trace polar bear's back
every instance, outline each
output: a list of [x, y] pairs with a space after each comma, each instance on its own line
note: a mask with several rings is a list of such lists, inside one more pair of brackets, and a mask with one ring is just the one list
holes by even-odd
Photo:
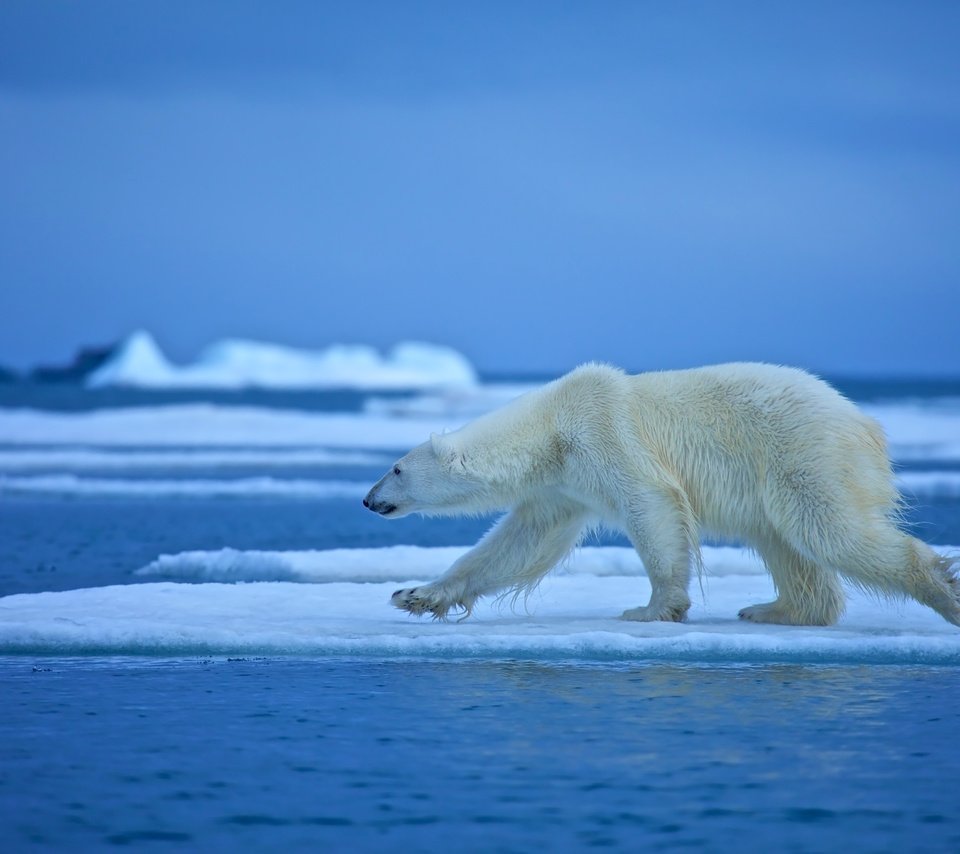
[[[647, 410], [639, 415], [645, 424], [650, 413], [653, 423], [665, 420], [676, 428], [678, 419], [685, 421], [689, 427], [706, 429], [712, 432], [725, 428], [750, 434], [757, 430], [762, 445], [767, 439], [776, 442], [779, 451], [784, 451], [783, 442], [792, 437], [810, 441], [823, 440], [833, 432], [843, 435], [865, 431], [873, 433], [882, 441], [879, 425], [859, 411], [856, 406], [825, 382], [799, 369], [759, 363], [730, 363], [694, 369], [640, 374], [629, 378], [635, 400]], [[742, 444], [733, 436], [728, 439], [735, 444]]]
[[800, 399], [804, 407], [849, 411], [857, 409], [849, 401], [829, 385], [815, 376], [800, 369], [764, 363], [739, 362], [714, 365], [693, 369], [644, 373], [629, 377], [637, 388], [698, 401], [700, 406], [726, 402], [776, 408], [785, 402]]
[[742, 531], [748, 523], [759, 525], [771, 515], [789, 515], [798, 509], [797, 501], [836, 508], [855, 504], [859, 513], [884, 516], [895, 510], [897, 499], [882, 429], [827, 383], [801, 370], [759, 363], [732, 363], [690, 370], [642, 374], [628, 378], [640, 442], [653, 448], [665, 470], [674, 473], [706, 526], [723, 535], [728, 529]]

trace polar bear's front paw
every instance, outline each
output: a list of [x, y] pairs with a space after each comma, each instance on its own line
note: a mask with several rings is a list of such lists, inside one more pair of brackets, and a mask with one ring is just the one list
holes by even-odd
[[417, 616], [422, 616], [429, 613], [436, 619], [445, 621], [451, 608], [460, 608], [466, 612], [464, 616], [469, 615], [470, 608], [466, 603], [452, 600], [437, 589], [428, 585], [420, 587], [397, 590], [391, 597], [391, 602], [394, 606]]

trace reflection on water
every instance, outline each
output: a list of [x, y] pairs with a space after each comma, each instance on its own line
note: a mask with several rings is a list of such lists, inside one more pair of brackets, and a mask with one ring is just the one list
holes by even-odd
[[404, 662], [269, 660], [154, 661], [6, 659], [0, 662], [0, 687], [7, 707], [0, 721], [0, 817], [14, 849], [180, 841], [205, 850], [329, 846], [336, 850], [437, 850], [453, 843], [466, 850], [564, 849], [600, 846], [730, 850], [732, 840], [747, 850], [960, 850], [954, 788], [960, 772], [956, 734], [960, 723], [960, 682], [951, 668], [770, 666], [568, 665], [523, 662]]

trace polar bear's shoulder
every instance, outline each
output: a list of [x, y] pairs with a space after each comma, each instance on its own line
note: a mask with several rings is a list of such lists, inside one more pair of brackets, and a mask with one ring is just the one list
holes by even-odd
[[598, 362], [588, 362], [580, 365], [555, 381], [556, 385], [574, 386], [581, 385], [602, 385], [619, 383], [627, 374], [620, 368], [606, 363]]
[[617, 400], [622, 398], [624, 393], [629, 387], [630, 377], [621, 369], [604, 363], [593, 362], [583, 364], [546, 386], [542, 398], [543, 405], [567, 411], [575, 410], [617, 407]]

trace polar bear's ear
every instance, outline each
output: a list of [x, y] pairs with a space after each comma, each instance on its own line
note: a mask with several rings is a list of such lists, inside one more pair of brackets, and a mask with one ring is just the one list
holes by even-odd
[[461, 470], [465, 469], [465, 461], [463, 455], [447, 437], [439, 434], [433, 433], [430, 438], [431, 445], [434, 453], [442, 468], [449, 470]]

